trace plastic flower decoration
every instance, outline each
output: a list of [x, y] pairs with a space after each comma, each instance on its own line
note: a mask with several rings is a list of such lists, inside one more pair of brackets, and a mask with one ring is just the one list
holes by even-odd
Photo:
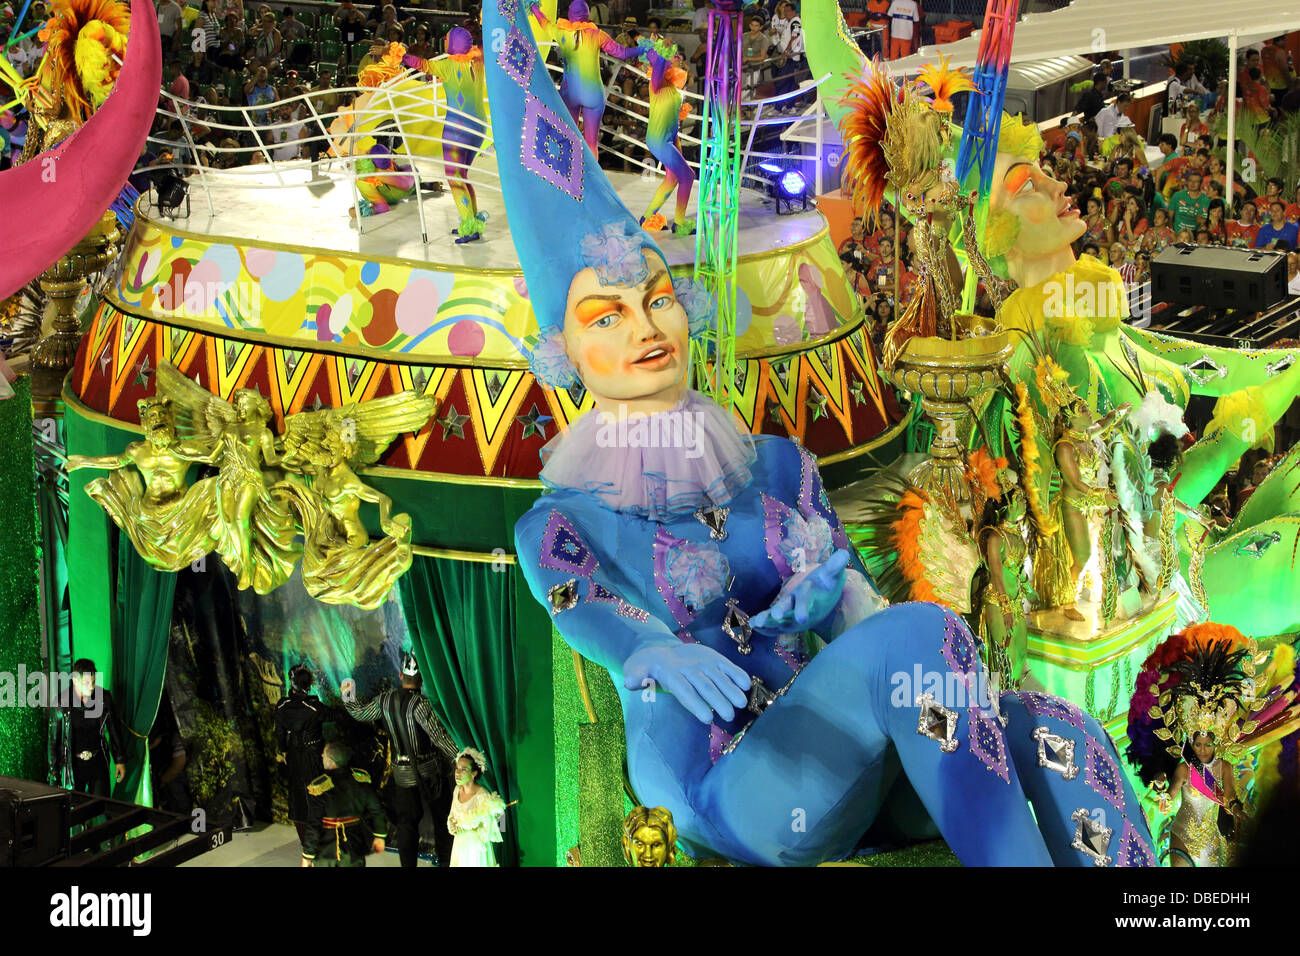
[[526, 340], [524, 349], [527, 355], [532, 373], [543, 386], [552, 389], [568, 388], [578, 381], [577, 372], [568, 356], [561, 328], [553, 328], [548, 331]]
[[729, 565], [726, 558], [712, 541], [707, 541], [702, 544], [687, 543], [670, 550], [665, 569], [668, 581], [674, 592], [684, 603], [695, 609], [703, 608], [725, 592], [725, 581], [729, 572]]
[[689, 332], [692, 337], [699, 335], [713, 328], [716, 316], [716, 305], [712, 297], [702, 284], [695, 280], [683, 278], [673, 278], [674, 295], [685, 310], [689, 324]]
[[582, 258], [586, 265], [594, 269], [601, 284], [630, 286], [639, 284], [647, 278], [648, 272], [642, 248], [644, 241], [639, 229], [635, 229], [625, 220], [605, 224], [600, 231], [587, 234], [581, 241]]
[[932, 93], [931, 105], [933, 109], [945, 113], [952, 113], [954, 108], [951, 98], [959, 92], [976, 90], [975, 83], [962, 69], [953, 70], [949, 66], [950, 58], [939, 53], [938, 63], [927, 63], [918, 76], [917, 82], [927, 87]]

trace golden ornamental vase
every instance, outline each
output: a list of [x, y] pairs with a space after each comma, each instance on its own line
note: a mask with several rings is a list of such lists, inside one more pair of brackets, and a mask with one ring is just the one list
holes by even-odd
[[34, 398], [55, 399], [59, 396], [64, 379], [74, 363], [82, 332], [75, 305], [89, 278], [106, 268], [113, 259], [120, 236], [116, 226], [116, 216], [111, 212], [106, 212], [97, 226], [66, 254], [40, 276], [39, 283], [47, 298], [42, 324], [43, 336], [31, 353], [31, 373]]
[[[1004, 367], [1015, 348], [1009, 332], [997, 331], [989, 334], [953, 339], [934, 337], [913, 337], [908, 341], [888, 376], [895, 385], [920, 396], [924, 413], [935, 429], [928, 460], [912, 469], [908, 479], [933, 498], [943, 497], [964, 514], [970, 507], [970, 495], [965, 476], [966, 458], [962, 441], [963, 425], [970, 414], [971, 402], [980, 395], [998, 387]], [[972, 316], [957, 316], [959, 326], [976, 327], [982, 320]]]

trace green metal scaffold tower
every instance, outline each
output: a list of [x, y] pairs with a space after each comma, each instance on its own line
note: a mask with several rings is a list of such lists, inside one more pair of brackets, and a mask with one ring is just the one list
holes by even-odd
[[741, 176], [742, 12], [710, 9], [708, 23], [700, 185], [697, 221], [695, 279], [702, 281], [718, 305], [715, 335], [691, 343], [696, 386], [725, 407], [735, 407], [735, 338], [737, 301], [736, 278], [738, 254], [737, 211]]

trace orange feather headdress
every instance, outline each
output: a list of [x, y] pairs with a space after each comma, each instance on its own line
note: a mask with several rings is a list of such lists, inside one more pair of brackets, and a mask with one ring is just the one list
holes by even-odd
[[107, 97], [118, 74], [126, 47], [130, 18], [127, 6], [117, 0], [54, 0], [52, 15], [37, 37], [47, 43], [46, 62], [41, 80], [50, 90], [61, 90], [66, 105], [74, 122], [81, 125]]

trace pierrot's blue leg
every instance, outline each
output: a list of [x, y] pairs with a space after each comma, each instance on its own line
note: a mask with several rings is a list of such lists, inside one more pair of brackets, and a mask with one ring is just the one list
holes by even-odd
[[980, 673], [974, 640], [964, 623], [934, 604], [907, 604], [874, 615], [838, 637], [810, 663], [785, 693], [756, 720], [732, 751], [707, 772], [693, 796], [696, 813], [710, 820], [729, 845], [718, 849], [746, 861], [774, 865], [808, 865], [847, 854], [873, 821], [892, 779], [888, 773], [894, 756], [952, 849], [966, 865], [1052, 865], [1052, 859], [1032, 815], [995, 710], [966, 689], [970, 673]]
[[1067, 701], [1043, 694], [1023, 692], [1002, 694], [1000, 706], [1008, 721], [1006, 738], [1046, 843], [1057, 866], [1155, 866], [1150, 834], [1137, 796], [1122, 770], [1114, 745], [1098, 721]]

